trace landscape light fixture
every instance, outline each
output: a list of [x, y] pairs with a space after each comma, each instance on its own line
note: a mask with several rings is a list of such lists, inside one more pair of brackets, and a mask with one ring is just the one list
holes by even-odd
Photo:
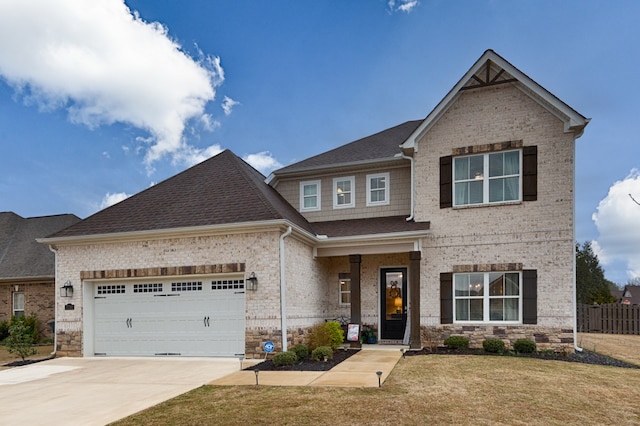
[[381, 386], [381, 379], [382, 371], [377, 371], [376, 374], [378, 378], [378, 384], [380, 388]]

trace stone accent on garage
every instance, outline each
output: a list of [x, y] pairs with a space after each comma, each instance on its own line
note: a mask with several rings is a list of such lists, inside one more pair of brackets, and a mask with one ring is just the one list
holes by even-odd
[[82, 356], [81, 350], [82, 346], [82, 331], [57, 331], [56, 354], [58, 356], [67, 356], [78, 357]]

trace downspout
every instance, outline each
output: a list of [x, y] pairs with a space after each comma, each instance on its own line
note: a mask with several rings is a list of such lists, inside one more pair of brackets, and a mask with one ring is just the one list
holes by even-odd
[[282, 351], [285, 352], [288, 350], [287, 333], [287, 324], [286, 317], [287, 319], [286, 300], [286, 289], [285, 266], [285, 250], [284, 239], [292, 233], [292, 228], [290, 225], [286, 232], [280, 236], [279, 246], [280, 250], [280, 284], [281, 306], [281, 319], [282, 341]]
[[406, 221], [410, 221], [413, 220], [414, 216], [414, 201], [415, 197], [414, 192], [414, 158], [411, 156], [407, 156], [403, 154], [401, 154], [401, 158], [409, 160], [411, 165], [411, 182], [410, 186], [411, 194], [411, 202], [410, 212], [411, 212], [410, 216], [406, 218]]
[[575, 137], [574, 140], [573, 182], [572, 195], [573, 193], [573, 229], [572, 236], [573, 258], [573, 271], [572, 269], [573, 277], [573, 333], [574, 349], [578, 352], [582, 352], [583, 348], [578, 346], [577, 339], [577, 294], [576, 271], [576, 237], [575, 233], [576, 207], [576, 178], [575, 155]]
[[55, 268], [54, 280], [54, 333], [53, 352], [50, 354], [52, 358], [56, 358], [57, 348], [57, 336], [58, 314], [58, 302], [56, 296], [58, 294], [56, 286], [57, 282], [58, 282], [57, 277], [57, 251], [53, 245], [49, 245], [49, 250], [53, 252], [55, 257], [54, 262], [54, 270]]

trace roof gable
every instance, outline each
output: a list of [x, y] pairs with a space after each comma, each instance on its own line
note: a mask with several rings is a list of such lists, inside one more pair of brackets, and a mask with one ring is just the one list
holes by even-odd
[[399, 147], [423, 120], [415, 120], [406, 122], [396, 126], [346, 144], [331, 150], [282, 168], [273, 172], [274, 176], [338, 167], [392, 160], [396, 158], [401, 152]]
[[275, 220], [287, 220], [308, 232], [312, 232], [310, 224], [272, 188], [264, 183], [264, 176], [230, 151], [225, 151], [129, 198], [97, 213], [71, 227], [51, 236], [51, 239], [120, 233], [129, 233], [206, 226], [256, 222]]
[[55, 255], [45, 246], [38, 243], [35, 239], [44, 237], [80, 221], [78, 217], [72, 214], [27, 218], [23, 218], [12, 212], [0, 212], [0, 279], [39, 277], [54, 277]]
[[492, 50], [487, 50], [474, 64], [408, 138], [402, 145], [403, 150], [410, 152], [417, 149], [418, 141], [437, 121], [450, 107], [464, 91], [503, 84], [512, 84], [525, 93], [542, 106], [564, 122], [564, 132], [575, 132], [577, 138], [581, 135], [585, 126], [589, 123], [589, 119], [583, 116], [541, 86]]

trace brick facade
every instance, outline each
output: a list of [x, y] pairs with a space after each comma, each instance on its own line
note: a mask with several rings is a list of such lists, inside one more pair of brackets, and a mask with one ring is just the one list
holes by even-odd
[[17, 291], [24, 294], [24, 313], [28, 316], [35, 314], [38, 320], [38, 325], [41, 339], [53, 339], [53, 329], [55, 316], [54, 311], [55, 302], [54, 285], [53, 279], [49, 281], [24, 281], [9, 283], [2, 283], [0, 286], [0, 321], [10, 321], [13, 314], [13, 293]]

